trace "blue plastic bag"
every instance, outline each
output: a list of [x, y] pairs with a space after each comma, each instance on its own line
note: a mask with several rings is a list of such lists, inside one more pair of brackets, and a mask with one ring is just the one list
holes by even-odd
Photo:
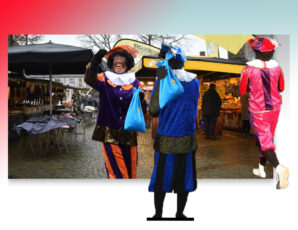
[[139, 92], [143, 92], [141, 88], [136, 89], [134, 86], [133, 91], [133, 96], [129, 106], [127, 114], [125, 119], [124, 128], [125, 130], [129, 130], [141, 132], [145, 133], [145, 122], [140, 100], [139, 96]]
[[157, 63], [158, 67], [163, 66], [167, 69], [167, 76], [163, 79], [160, 80], [159, 97], [159, 105], [161, 109], [171, 101], [174, 100], [183, 94], [184, 90], [183, 87], [180, 82], [174, 74], [172, 70], [168, 64], [168, 60], [172, 58], [174, 56], [170, 53], [167, 53], [166, 57], [164, 62], [161, 62], [161, 61]]

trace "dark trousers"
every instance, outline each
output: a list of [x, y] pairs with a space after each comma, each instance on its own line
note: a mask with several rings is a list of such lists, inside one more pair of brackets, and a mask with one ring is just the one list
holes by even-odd
[[215, 137], [215, 131], [217, 119], [217, 116], [210, 115], [206, 115], [205, 118], [205, 133], [206, 137], [209, 137], [211, 132], [211, 137]]
[[[154, 197], [155, 211], [156, 209], [155, 216], [153, 217], [159, 218], [163, 217], [162, 216], [163, 205], [166, 193], [164, 192], [154, 192]], [[183, 192], [181, 193], [177, 193], [177, 207], [176, 218], [182, 217], [185, 214], [183, 214], [186, 204], [189, 192]]]
[[249, 120], [243, 120], [243, 132], [248, 135], [250, 132], [250, 125]]
[[262, 156], [260, 156], [260, 164], [264, 166], [265, 166], [265, 165], [267, 161], [275, 168], [279, 165], [279, 161], [274, 150], [272, 149], [268, 149], [262, 152]]

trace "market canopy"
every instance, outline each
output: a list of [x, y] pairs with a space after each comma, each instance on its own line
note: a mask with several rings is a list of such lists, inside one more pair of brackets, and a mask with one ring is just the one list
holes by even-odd
[[92, 57], [93, 53], [91, 49], [87, 49], [79, 47], [72, 46], [60, 44], [56, 44], [49, 42], [50, 43], [33, 45], [9, 47], [8, 50], [8, 70], [12, 72], [21, 73], [25, 72], [28, 75], [34, 75], [47, 74], [49, 75], [50, 101], [50, 114], [52, 114], [52, 74], [81, 74], [85, 72], [86, 66]]
[[[213, 81], [230, 77], [239, 77], [242, 70], [246, 65], [245, 61], [238, 60], [234, 60], [218, 58], [193, 57], [187, 57], [187, 61], [184, 66], [184, 69], [197, 74], [200, 79], [201, 77], [203, 81]], [[141, 80], [154, 80], [155, 78], [157, 68], [156, 64], [160, 59], [156, 56], [144, 56], [139, 63], [135, 66], [134, 71], [136, 72], [136, 76]]]
[[51, 65], [52, 74], [83, 74], [85, 71], [86, 65], [90, 60], [92, 58], [93, 54], [92, 50], [84, 48], [67, 45], [59, 44], [55, 44], [51, 42], [45, 44], [41, 44], [24, 46], [16, 46], [8, 48], [8, 70], [14, 72], [23, 73], [23, 69], [27, 75], [45, 74], [49, 74], [49, 65]]
[[252, 35], [245, 35], [247, 34], [241, 35], [219, 35], [213, 34], [215, 35], [195, 35], [209, 42], [211, 42], [218, 46], [219, 46], [236, 55], [246, 42], [249, 39], [255, 37]]

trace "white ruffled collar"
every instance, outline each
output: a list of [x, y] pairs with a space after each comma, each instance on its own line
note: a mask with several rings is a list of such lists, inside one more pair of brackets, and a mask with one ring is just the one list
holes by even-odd
[[266, 68], [274, 68], [279, 66], [278, 62], [274, 60], [265, 61], [265, 62], [259, 59], [255, 59], [249, 62], [247, 62], [247, 65], [252, 66], [258, 68], [265, 68], [264, 62], [266, 64]]
[[196, 78], [197, 76], [196, 74], [188, 72], [183, 69], [173, 69], [173, 72], [175, 75], [179, 80], [180, 81], [184, 81], [189, 82]]
[[127, 85], [132, 84], [135, 80], [135, 73], [131, 72], [127, 73], [119, 74], [109, 71], [106, 71], [105, 74], [108, 79], [109, 80], [110, 80], [112, 84], [117, 85]]

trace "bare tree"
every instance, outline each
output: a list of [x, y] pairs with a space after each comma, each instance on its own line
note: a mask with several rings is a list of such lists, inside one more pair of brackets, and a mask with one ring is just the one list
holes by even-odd
[[159, 35], [149, 34], [141, 34], [136, 36], [144, 43], [150, 45], [155, 45], [152, 43], [156, 43], [159, 39]]
[[172, 35], [166, 34], [162, 35], [158, 34], [141, 34], [133, 36], [134, 35], [122, 35], [101, 34], [97, 35], [83, 35], [79, 36], [80, 41], [82, 42], [83, 46], [87, 48], [91, 48], [93, 51], [101, 49], [105, 49], [109, 50], [113, 47], [116, 42], [127, 37], [131, 39], [135, 39], [149, 45], [160, 47], [161, 43], [166, 43], [176, 45], [178, 45], [181, 40], [186, 36], [184, 35]]
[[102, 34], [98, 35], [81, 35], [79, 38], [80, 40], [86, 48], [90, 48], [93, 50], [103, 49], [110, 50], [112, 47], [113, 49], [114, 44], [121, 39], [121, 35]]
[[155, 34], [141, 34], [136, 37], [141, 41], [145, 43], [150, 45], [154, 45], [159, 47], [161, 44], [162, 43], [167, 43], [175, 45], [180, 43], [178, 42], [183, 39], [186, 36], [184, 35], [171, 35], [167, 34], [163, 35]]
[[8, 44], [9, 46], [20, 45], [28, 45], [37, 44], [38, 42], [43, 40], [44, 36], [42, 35], [33, 35], [23, 34], [19, 34], [17, 35], [8, 35]]

